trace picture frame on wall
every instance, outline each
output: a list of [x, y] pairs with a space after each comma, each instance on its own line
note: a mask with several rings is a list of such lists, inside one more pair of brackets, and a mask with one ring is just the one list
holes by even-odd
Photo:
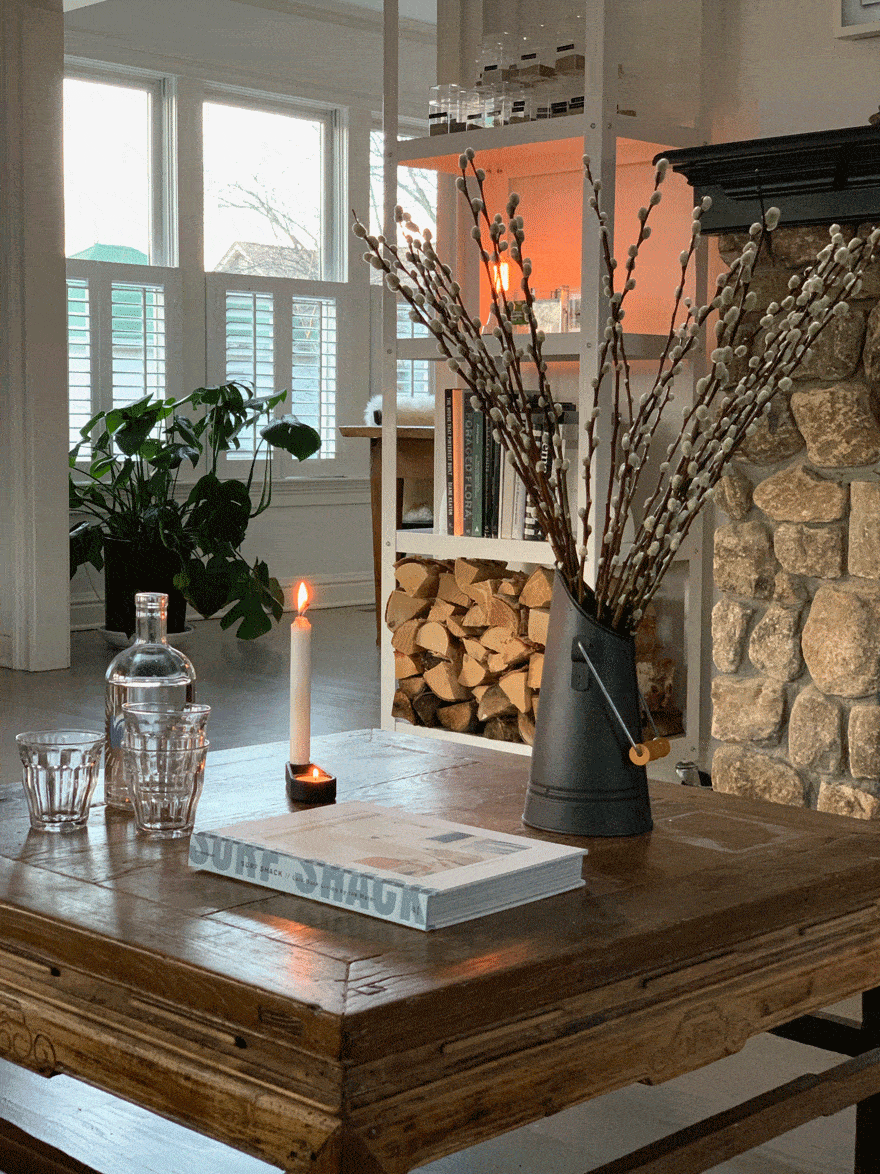
[[880, 35], [880, 0], [833, 0], [835, 7], [835, 34], [838, 38], [855, 39]]

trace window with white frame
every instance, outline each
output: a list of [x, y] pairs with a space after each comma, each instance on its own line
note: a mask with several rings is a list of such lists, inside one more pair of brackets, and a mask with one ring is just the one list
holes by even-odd
[[[337, 284], [340, 272], [336, 211], [331, 198], [335, 180], [334, 125], [331, 114], [279, 108], [242, 99], [203, 102], [205, 264], [211, 308], [208, 319], [208, 348], [225, 356], [225, 368], [218, 378], [243, 380], [264, 393], [285, 387], [291, 394], [283, 408], [320, 431], [323, 444], [311, 460], [326, 462], [336, 459], [336, 390], [339, 353], [337, 323], [347, 291]], [[259, 439], [254, 433], [229, 458], [250, 458]]]
[[65, 78], [63, 94], [65, 226], [68, 279], [69, 426], [71, 447], [80, 440], [80, 430], [97, 411], [131, 403], [147, 395], [176, 394], [179, 390], [168, 374], [176, 357], [169, 354], [169, 336], [176, 333], [168, 319], [169, 309], [177, 305], [178, 273], [164, 265], [170, 251], [170, 236], [164, 206], [163, 163], [158, 145], [162, 141], [165, 100], [162, 79], [121, 77], [106, 72], [93, 77], [75, 73]]
[[[436, 234], [437, 174], [429, 170], [399, 167], [397, 200], [411, 212], [421, 227], [428, 227]], [[382, 231], [382, 216], [384, 196], [384, 132], [375, 128], [370, 134], [370, 233], [378, 236]], [[397, 363], [397, 399], [433, 394], [435, 364], [431, 360], [398, 358]], [[425, 337], [429, 334], [426, 328], [410, 321], [406, 302], [399, 302], [397, 309], [397, 339]], [[371, 280], [377, 283], [381, 282], [381, 273], [370, 269]]]
[[65, 243], [67, 257], [144, 264], [167, 259], [156, 255], [162, 248], [156, 230], [155, 198], [158, 192], [153, 171], [157, 119], [161, 112], [161, 83], [157, 81], [71, 75], [64, 78], [63, 99]]
[[[147, 396], [182, 396], [192, 389], [183, 385], [185, 345], [204, 346], [204, 383], [246, 382], [263, 396], [288, 388], [291, 396], [277, 411], [293, 413], [320, 431], [323, 446], [310, 461], [323, 474], [342, 471], [336, 441], [337, 387], [351, 385], [351, 314], [356, 313], [348, 286], [342, 284], [340, 133], [335, 112], [290, 100], [205, 86], [200, 96], [189, 88], [185, 100], [196, 105], [180, 112], [174, 79], [73, 63], [64, 88], [64, 142], [68, 272], [68, 357], [71, 446], [80, 441], [80, 430], [95, 413]], [[180, 230], [189, 234], [182, 256], [201, 255], [196, 284], [176, 263], [178, 228], [173, 215], [178, 185], [203, 188], [202, 216], [190, 216]], [[175, 159], [173, 126], [186, 120], [202, 124], [202, 153]], [[279, 475], [304, 471], [288, 454], [275, 452]], [[260, 438], [245, 437], [238, 455], [248, 457]], [[188, 321], [183, 321], [183, 279], [188, 280]], [[204, 302], [191, 295], [202, 284]]]

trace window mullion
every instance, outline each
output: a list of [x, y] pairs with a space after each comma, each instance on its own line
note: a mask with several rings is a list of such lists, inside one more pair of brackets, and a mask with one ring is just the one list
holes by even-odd
[[344, 251], [341, 227], [342, 209], [346, 207], [342, 182], [345, 172], [345, 145], [341, 125], [341, 116], [339, 111], [324, 118], [322, 128], [323, 164], [322, 246], [324, 254], [321, 276], [325, 280], [339, 280], [345, 272], [343, 267]]
[[[285, 388], [290, 392], [282, 408], [286, 412], [292, 411], [293, 352], [292, 329], [292, 298], [289, 290], [276, 289], [274, 296], [275, 315], [274, 320], [275, 330], [274, 339], [275, 383], [278, 390]], [[275, 450], [273, 458], [277, 473], [281, 476], [291, 476], [293, 469], [293, 457], [281, 450]]]
[[[174, 181], [174, 191], [177, 208], [176, 251], [181, 281], [180, 297], [182, 330], [181, 343], [181, 373], [186, 392], [201, 385], [222, 382], [209, 374], [206, 333], [206, 303], [207, 285], [204, 270], [203, 144], [202, 139], [202, 111], [205, 90], [201, 82], [179, 77], [174, 84], [174, 153], [178, 161]], [[213, 309], [221, 322], [223, 315], [223, 295], [219, 294]], [[217, 369], [225, 361], [221, 352], [212, 365]]]
[[177, 220], [177, 153], [175, 148], [176, 134], [176, 88], [174, 78], [166, 78], [155, 86], [152, 93], [151, 144], [151, 169], [152, 219], [151, 263], [173, 267], [178, 262], [174, 226]]
[[93, 328], [92, 339], [94, 362], [93, 411], [110, 411], [113, 405], [112, 310], [111, 288], [113, 279], [107, 269], [97, 265], [89, 280], [90, 294], [92, 298]]

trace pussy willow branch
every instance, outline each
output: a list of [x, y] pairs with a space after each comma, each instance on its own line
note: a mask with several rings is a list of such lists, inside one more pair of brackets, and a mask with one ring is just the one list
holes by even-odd
[[[458, 187], [470, 210], [473, 236], [488, 280], [499, 357], [489, 352], [480, 317], [470, 317], [450, 268], [437, 257], [429, 230], [421, 232], [402, 209], [396, 209], [396, 221], [403, 226], [405, 246], [371, 235], [355, 215], [353, 230], [368, 246], [363, 258], [383, 273], [387, 285], [409, 303], [411, 319], [427, 327], [450, 368], [470, 390], [472, 406], [488, 415], [494, 435], [529, 494], [566, 586], [587, 609], [619, 631], [633, 631], [735, 450], [769, 413], [774, 395], [790, 391], [793, 373], [834, 318], [848, 313], [847, 298], [859, 295], [861, 270], [875, 258], [880, 229], [846, 244], [838, 225], [831, 226], [830, 241], [804, 275], [790, 278], [790, 295], [765, 309], [756, 328], [746, 331], [743, 319], [758, 307], [756, 294], [750, 289], [755, 260], [761, 248], [769, 245], [780, 214], [772, 208], [752, 227], [742, 252], [718, 279], [713, 298], [698, 307], [684, 293], [687, 275], [701, 237], [701, 218], [712, 202], [705, 198], [693, 211], [690, 242], [679, 256], [680, 278], [673, 295], [670, 324], [653, 383], [635, 405], [623, 326], [624, 303], [636, 286], [635, 269], [641, 248], [650, 235], [649, 215], [659, 202], [668, 162], [659, 160], [648, 205], [638, 211], [639, 233], [628, 251], [620, 288], [615, 288], [616, 261], [612, 254], [607, 214], [601, 209], [601, 186], [583, 159], [599, 233], [609, 316], [600, 347], [588, 418], [583, 422], [586, 451], [582, 459], [586, 506], [580, 510], [580, 544], [569, 513], [567, 475], [561, 429], [562, 406], [553, 398], [531, 284], [532, 262], [523, 255], [525, 229], [517, 194], [510, 195], [505, 218], [487, 213], [483, 173], [469, 147], [459, 159]], [[653, 489], [641, 494], [641, 481], [684, 362], [700, 341], [712, 314], [715, 345], [673, 442], [668, 445]], [[601, 534], [593, 535], [591, 525], [593, 464], [600, 441], [597, 429], [605, 399], [610, 407], [608, 480]], [[496, 278], [506, 254], [518, 269], [529, 335], [517, 335], [512, 319], [512, 302]], [[589, 538], [600, 540], [594, 588], [583, 581]], [[537, 392], [527, 392], [524, 371], [533, 366]], [[631, 522], [634, 534], [628, 549], [625, 537]]]
[[[697, 382], [694, 406], [686, 411], [685, 425], [666, 457], [679, 456], [674, 468], [669, 460], [628, 553], [619, 565], [614, 590], [607, 602], [612, 625], [618, 626], [629, 612], [636, 622], [656, 591], [681, 542], [724, 471], [729, 456], [770, 411], [774, 394], [791, 390], [791, 374], [810, 353], [811, 346], [834, 318], [846, 314], [849, 305], [842, 298], [859, 288], [858, 272], [873, 258], [879, 233], [865, 240], [854, 238], [847, 249], [837, 226], [832, 226], [832, 241], [805, 275], [792, 277], [791, 289], [801, 291], [770, 307], [761, 320], [765, 350], [762, 355], [749, 355], [757, 336], [752, 333], [747, 344], [737, 342], [743, 313], [755, 307], [756, 298], [749, 290], [753, 262], [763, 241], [774, 225], [775, 215], [769, 224], [753, 227], [753, 236], [740, 259], [719, 280], [718, 292], [709, 307], [720, 312], [715, 328], [716, 342], [709, 374]], [[729, 363], [748, 358], [745, 374], [734, 383], [730, 376]]]
[[[533, 308], [534, 296], [530, 286], [531, 262], [521, 254], [525, 236], [523, 219], [515, 214], [520, 198], [512, 193], [507, 206], [508, 223], [506, 231], [500, 213], [490, 220], [486, 207], [484, 187], [485, 172], [474, 165], [474, 151], [468, 150], [459, 159], [462, 176], [456, 181], [460, 191], [467, 194], [467, 172], [469, 168], [478, 186], [479, 196], [469, 202], [474, 223], [472, 235], [480, 244], [481, 258], [487, 278], [497, 324], [493, 333], [501, 341], [504, 354], [514, 355], [517, 383], [521, 396], [519, 425], [529, 460], [540, 475], [530, 488], [534, 498], [536, 489], [551, 521], [551, 529], [544, 528], [555, 549], [564, 549], [570, 558], [571, 532], [566, 475], [569, 462], [563, 458], [561, 438], [557, 424], [559, 409], [553, 402], [542, 351], [544, 335], [538, 328]], [[510, 315], [510, 306], [503, 287], [499, 290], [498, 275], [506, 247], [505, 232], [510, 234], [509, 254], [521, 273], [520, 286], [524, 296], [530, 341], [528, 349], [519, 347]], [[536, 436], [534, 429], [535, 404], [522, 392], [520, 362], [529, 360], [535, 365], [538, 383], [537, 410], [543, 418], [540, 434]], [[483, 246], [481, 221], [492, 244], [492, 254]], [[545, 436], [551, 468], [547, 471], [543, 454]], [[491, 412], [492, 405], [481, 400], [480, 407]]]

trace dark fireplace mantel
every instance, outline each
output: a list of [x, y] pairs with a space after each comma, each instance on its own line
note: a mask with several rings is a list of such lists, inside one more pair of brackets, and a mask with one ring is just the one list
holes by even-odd
[[686, 176], [698, 199], [709, 194], [714, 204], [702, 218], [703, 232], [714, 233], [744, 230], [761, 217], [762, 207], [780, 207], [783, 223], [787, 226], [880, 219], [880, 126], [868, 126], [710, 145], [664, 152], [674, 170]]

